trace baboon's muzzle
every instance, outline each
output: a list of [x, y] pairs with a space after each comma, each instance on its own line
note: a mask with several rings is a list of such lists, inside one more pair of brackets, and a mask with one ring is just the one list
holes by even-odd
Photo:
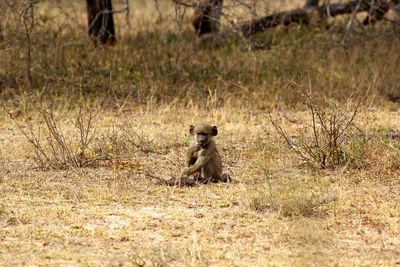
[[198, 144], [202, 147], [205, 147], [208, 143], [208, 138], [206, 136], [202, 137], [204, 136], [199, 136], [197, 140]]

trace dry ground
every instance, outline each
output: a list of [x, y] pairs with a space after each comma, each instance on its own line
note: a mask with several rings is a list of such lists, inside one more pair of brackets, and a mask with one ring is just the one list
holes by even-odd
[[[99, 135], [119, 128], [132, 113], [141, 112], [139, 116], [125, 125], [123, 131], [132, 132], [136, 129], [138, 134], [150, 139], [157, 137], [143, 151], [139, 151], [126, 158], [110, 160], [97, 167], [42, 171], [36, 168], [32, 158], [32, 148], [10, 119], [3, 115], [0, 131], [0, 253], [0, 264], [5, 266], [26, 265], [108, 265], [136, 266], [141, 265], [195, 266], [212, 265], [220, 266], [311, 265], [377, 265], [392, 266], [400, 264], [400, 190], [399, 169], [389, 167], [386, 160], [375, 159], [374, 166], [366, 169], [341, 168], [334, 170], [316, 170], [291, 166], [300, 162], [287, 148], [260, 111], [248, 109], [242, 111], [227, 104], [207, 111], [196, 106], [191, 108], [174, 105], [163, 105], [145, 112], [140, 108], [123, 113], [103, 111], [96, 126]], [[223, 157], [224, 170], [236, 179], [237, 183], [201, 185], [191, 188], [156, 186], [146, 174], [163, 177], [177, 175], [183, 166], [183, 152], [188, 142], [186, 132], [189, 124], [204, 120], [218, 125], [221, 134], [216, 139]], [[285, 127], [294, 135], [307, 122], [307, 112], [281, 111], [278, 116], [290, 118], [293, 123]], [[400, 125], [400, 112], [381, 109], [374, 113], [383, 125], [398, 129]]]
[[[34, 1], [34, 26], [31, 30], [27, 1], [0, 1], [0, 9], [6, 18], [0, 22], [3, 37], [0, 42], [0, 265], [5, 266], [209, 266], [314, 266], [400, 266], [400, 122], [399, 87], [400, 46], [398, 22], [383, 21], [365, 28], [348, 17], [333, 19], [317, 27], [297, 26], [275, 28], [249, 39], [229, 39], [219, 47], [197, 48], [195, 34], [189, 23], [190, 10], [176, 9], [170, 0], [151, 1], [131, 0], [130, 28], [123, 12], [115, 16], [118, 45], [112, 48], [94, 47], [88, 37], [84, 1]], [[311, 123], [310, 114], [301, 103], [301, 93], [312, 88], [316, 100], [327, 99], [344, 108], [350, 94], [369, 95], [354, 123], [361, 132], [346, 135], [344, 164], [326, 169], [307, 167], [289, 148], [264, 115], [269, 110], [290, 137], [299, 137]], [[84, 107], [84, 119], [99, 106], [103, 108], [93, 122], [94, 138], [82, 159], [104, 155], [109, 157], [86, 167], [40, 168], [41, 161], [35, 160], [35, 150], [5, 111], [10, 111], [24, 131], [31, 129], [44, 145], [47, 141], [44, 114], [37, 109], [41, 105], [54, 112], [60, 131], [75, 149], [79, 139], [74, 126], [80, 106]], [[189, 145], [188, 126], [199, 121], [207, 121], [219, 127], [219, 134], [216, 138], [225, 171], [235, 179], [235, 183], [200, 185], [190, 188], [156, 186], [152, 177], [167, 178], [178, 175], [184, 166], [183, 152]], [[231, 1], [227, 5], [222, 23], [224, 29], [231, 28], [231, 23], [300, 6], [304, 1]], [[234, 5], [240, 2], [254, 3], [257, 8]], [[124, 1], [113, 1], [115, 8], [121, 8]], [[154, 9], [156, 1], [160, 4], [161, 14]], [[186, 15], [181, 23], [175, 12]]]

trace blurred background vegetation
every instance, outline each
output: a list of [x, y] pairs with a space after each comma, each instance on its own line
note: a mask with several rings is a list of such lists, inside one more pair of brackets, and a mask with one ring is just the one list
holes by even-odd
[[24, 0], [16, 1], [4, 0], [0, 4], [1, 19], [0, 24], [0, 95], [3, 103], [18, 105], [33, 100], [58, 100], [66, 104], [82, 99], [99, 101], [111, 107], [123, 103], [154, 103], [176, 101], [184, 104], [192, 101], [211, 100], [217, 104], [229, 100], [239, 104], [251, 104], [261, 109], [279, 106], [296, 107], [301, 88], [312, 89], [314, 94], [344, 100], [353, 93], [367, 92], [376, 99], [377, 103], [398, 102], [400, 98], [400, 53], [400, 30], [397, 1], [374, 1], [379, 4], [387, 4], [390, 9], [372, 23], [364, 23], [369, 16], [373, 18], [374, 6], [364, 13], [358, 10], [366, 1], [358, 1], [349, 14], [312, 21], [301, 19], [273, 27], [248, 35], [241, 32], [243, 25], [266, 16], [303, 8], [308, 5], [333, 5], [334, 1], [316, 1], [290, 0], [282, 1], [236, 0], [224, 1], [221, 7], [219, 37], [210, 40], [207, 35], [198, 35], [191, 24], [195, 7], [205, 3], [196, 1], [157, 0], [152, 1], [130, 0], [112, 0], [112, 13], [105, 6], [102, 12], [113, 17], [114, 28], [113, 39], [103, 45], [96, 33], [89, 35], [88, 7], [96, 2], [111, 3], [107, 0], [85, 1]]

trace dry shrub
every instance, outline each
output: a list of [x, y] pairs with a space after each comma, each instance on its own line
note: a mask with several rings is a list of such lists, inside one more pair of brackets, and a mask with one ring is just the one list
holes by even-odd
[[43, 108], [39, 107], [37, 109], [41, 122], [34, 125], [27, 120], [23, 126], [16, 119], [11, 112], [7, 111], [10, 117], [27, 140], [32, 147], [35, 154], [34, 160], [38, 167], [42, 169], [59, 169], [74, 168], [92, 166], [98, 161], [103, 160], [110, 159], [110, 150], [111, 146], [109, 140], [99, 137], [96, 132], [96, 122], [101, 109], [97, 109], [95, 112], [84, 110], [81, 106], [76, 116], [72, 119], [68, 119], [64, 118], [55, 112], [54, 108]]
[[[272, 116], [270, 112], [267, 117], [270, 121], [277, 132], [284, 140], [290, 150], [294, 152], [301, 160], [305, 164], [313, 168], [332, 169], [343, 166], [353, 169], [373, 169], [380, 172], [399, 169], [399, 165], [400, 154], [399, 145], [400, 135], [397, 130], [379, 125], [373, 113], [366, 109], [367, 105], [363, 103], [366, 97], [359, 97], [354, 100], [351, 96], [347, 100], [345, 104], [341, 104], [337, 101], [333, 99], [325, 100], [318, 102], [309, 94], [304, 94], [304, 103], [310, 114], [309, 123], [304, 126], [299, 136], [290, 136]], [[356, 122], [362, 109], [367, 110], [367, 112], [362, 113], [363, 119]]]
[[[36, 107], [34, 112], [38, 114], [39, 120], [32, 122], [26, 120], [22, 125], [9, 110], [6, 111], [19, 130], [24, 136], [33, 149], [34, 153], [34, 161], [39, 168], [44, 169], [60, 169], [77, 168], [98, 166], [99, 162], [105, 161], [114, 166], [129, 158], [138, 151], [143, 151], [147, 153], [156, 153], [163, 152], [163, 147], [153, 143], [168, 127], [168, 125], [154, 135], [150, 135], [143, 129], [143, 125], [147, 112], [141, 113], [135, 113], [131, 115], [120, 125], [111, 129], [111, 125], [105, 130], [97, 131], [97, 127], [99, 123], [99, 118], [102, 113], [102, 108], [93, 108], [81, 103], [75, 115], [65, 116], [60, 111], [56, 111], [53, 103], [46, 108]], [[139, 117], [142, 117], [140, 122], [136, 121]]]
[[268, 118], [277, 132], [285, 141], [291, 150], [295, 152], [301, 159], [305, 163], [309, 166], [323, 168], [342, 166], [346, 161], [348, 157], [345, 147], [349, 145], [349, 139], [353, 138], [357, 142], [367, 143], [364, 132], [354, 123], [364, 98], [360, 97], [354, 102], [351, 96], [343, 107], [338, 102], [333, 99], [326, 100], [320, 103], [314, 100], [311, 94], [304, 94], [304, 103], [310, 113], [310, 125], [306, 125], [301, 135], [297, 138], [290, 137], [285, 131], [272, 117], [270, 112]]

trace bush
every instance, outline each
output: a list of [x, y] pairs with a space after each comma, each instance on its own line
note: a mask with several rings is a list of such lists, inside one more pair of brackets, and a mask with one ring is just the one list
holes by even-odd
[[[364, 98], [360, 97], [355, 101], [350, 97], [344, 107], [333, 99], [326, 100], [319, 104], [313, 99], [311, 95], [304, 94], [305, 101], [304, 102], [310, 114], [311, 125], [305, 128], [298, 140], [293, 140], [272, 117], [270, 112], [268, 117], [274, 128], [277, 132], [285, 141], [291, 150], [295, 152], [304, 162], [310, 166], [324, 168], [341, 166], [346, 162], [347, 158], [344, 147], [350, 144], [354, 145], [359, 144], [359, 152], [362, 153], [366, 143], [365, 134], [354, 122], [359, 111]], [[351, 138], [353, 142], [348, 142]], [[356, 136], [356, 142], [354, 142]]]
[[107, 139], [100, 142], [98, 146], [94, 145], [99, 138], [96, 136], [95, 121], [100, 111], [100, 108], [95, 112], [85, 112], [81, 107], [74, 119], [68, 121], [72, 126], [67, 132], [62, 129], [63, 125], [60, 116], [56, 115], [53, 108], [38, 108], [39, 116], [42, 123], [39, 123], [36, 129], [27, 120], [23, 126], [16, 120], [11, 112], [7, 111], [10, 117], [17, 126], [20, 131], [26, 138], [33, 148], [35, 155], [34, 159], [40, 169], [64, 169], [72, 167], [85, 167], [90, 166], [100, 160], [108, 159], [110, 155], [103, 153], [107, 150], [99, 147], [107, 147]]

